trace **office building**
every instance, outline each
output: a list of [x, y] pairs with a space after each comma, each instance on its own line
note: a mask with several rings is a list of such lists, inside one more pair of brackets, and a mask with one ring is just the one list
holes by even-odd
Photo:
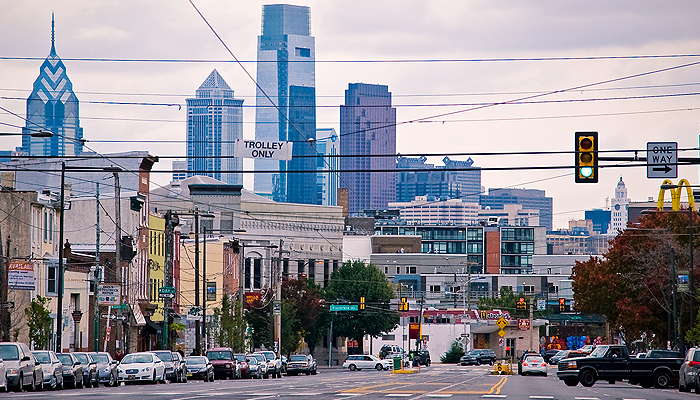
[[356, 215], [364, 210], [372, 209], [377, 210], [387, 208], [388, 204], [396, 200], [395, 176], [396, 162], [394, 156], [378, 157], [380, 155], [396, 155], [396, 109], [392, 107], [391, 96], [387, 86], [361, 83], [353, 83], [345, 92], [345, 104], [341, 106], [340, 118], [341, 154], [341, 169], [346, 172], [341, 173], [341, 186], [349, 189], [349, 215]]
[[173, 160], [172, 163], [172, 168], [173, 172], [171, 181], [179, 181], [183, 180], [187, 178], [187, 160]]
[[187, 176], [202, 175], [209, 176], [229, 184], [242, 184], [242, 173], [229, 171], [242, 171], [242, 160], [233, 157], [235, 140], [242, 138], [243, 100], [234, 98], [234, 92], [224, 80], [215, 68], [196, 91], [196, 97], [186, 99], [187, 109]]
[[316, 130], [316, 150], [321, 157], [317, 157], [317, 167], [319, 172], [317, 176], [317, 204], [322, 205], [337, 205], [337, 193], [340, 186], [340, 172], [323, 172], [326, 171], [338, 171], [340, 168], [340, 159], [338, 156], [340, 153], [340, 139], [336, 132], [335, 128], [323, 128]]
[[[316, 161], [312, 156], [317, 154], [313, 146], [316, 130], [315, 95], [315, 38], [310, 35], [310, 7], [281, 4], [263, 6], [262, 23], [262, 33], [258, 38], [257, 63], [256, 115], [255, 134], [256, 140], [293, 142], [293, 161], [260, 159], [255, 160], [255, 171], [280, 171], [276, 173], [257, 173], [254, 178], [254, 192], [277, 201], [310, 204], [316, 204]], [[287, 174], [287, 170], [312, 172]]]
[[480, 195], [480, 203], [483, 208], [488, 207], [492, 209], [502, 209], [505, 204], [519, 204], [525, 209], [535, 209], [539, 210], [539, 219], [540, 225], [546, 227], [548, 231], [552, 231], [553, 222], [552, 218], [553, 208], [553, 201], [551, 197], [546, 197], [544, 190], [530, 189], [494, 188], [490, 188], [487, 195]]
[[[79, 117], [79, 102], [73, 90], [71, 82], [67, 75], [65, 65], [56, 52], [55, 45], [55, 26], [52, 14], [51, 50], [49, 55], [42, 64], [40, 68], [40, 73], [33, 85], [33, 89], [27, 100], [26, 124], [22, 131], [22, 147], [16, 149], [32, 156], [70, 156], [79, 155], [82, 151], [83, 130], [80, 126]], [[36, 137], [39, 130], [54, 133], [49, 137]]]
[[399, 156], [397, 162], [396, 201], [401, 202], [411, 201], [418, 196], [431, 196], [441, 200], [456, 199], [462, 199], [468, 202], [478, 203], [482, 191], [481, 182], [481, 170], [473, 165], [473, 160], [469, 158], [463, 161], [452, 160], [448, 157], [443, 157], [444, 166], [435, 166], [431, 164], [426, 164], [427, 158], [423, 156], [418, 158], [404, 157]]
[[593, 225], [593, 232], [600, 234], [607, 234], [611, 221], [611, 210], [594, 209], [585, 211], [585, 220], [591, 220]]

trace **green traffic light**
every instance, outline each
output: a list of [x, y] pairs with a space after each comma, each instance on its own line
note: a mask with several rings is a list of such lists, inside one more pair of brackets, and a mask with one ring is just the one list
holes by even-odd
[[593, 176], [593, 168], [591, 167], [583, 167], [579, 169], [579, 174], [580, 176], [585, 178], [589, 178]]

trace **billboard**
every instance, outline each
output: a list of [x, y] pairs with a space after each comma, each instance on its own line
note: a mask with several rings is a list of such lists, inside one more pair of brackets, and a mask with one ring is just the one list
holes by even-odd
[[8, 288], [18, 290], [35, 290], [34, 268], [33, 263], [25, 261], [11, 261], [8, 268]]

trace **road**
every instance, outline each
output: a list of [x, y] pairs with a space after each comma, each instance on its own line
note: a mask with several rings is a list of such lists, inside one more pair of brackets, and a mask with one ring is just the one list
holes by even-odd
[[0, 393], [0, 399], [113, 399], [120, 400], [143, 399], [167, 400], [232, 399], [240, 400], [283, 399], [341, 400], [346, 399], [429, 399], [482, 400], [487, 399], [524, 400], [638, 400], [697, 399], [698, 394], [678, 392], [677, 388], [664, 390], [658, 389], [645, 389], [625, 383], [610, 384], [606, 382], [600, 382], [590, 388], [566, 386], [556, 378], [555, 367], [550, 367], [548, 376], [489, 375], [491, 366], [463, 366], [434, 364], [415, 374], [393, 374], [387, 371], [363, 370], [354, 372], [338, 369], [320, 369], [318, 375], [288, 377], [283, 375], [283, 379], [219, 381], [208, 383], [193, 380], [185, 384], [166, 384], [92, 388], [55, 391], [12, 393]]

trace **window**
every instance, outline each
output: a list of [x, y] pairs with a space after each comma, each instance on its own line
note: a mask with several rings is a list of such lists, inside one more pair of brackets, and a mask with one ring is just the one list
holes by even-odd
[[310, 49], [308, 48], [295, 47], [295, 54], [296, 56], [301, 57], [310, 58]]
[[523, 285], [523, 292], [526, 293], [534, 293], [535, 291], [535, 286], [533, 285]]
[[388, 269], [389, 271], [389, 267], [387, 266], [384, 267], [384, 272], [385, 274], [389, 274]]
[[47, 286], [46, 291], [47, 295], [56, 296], [58, 292], [58, 265], [51, 263], [47, 263]]
[[429, 291], [434, 293], [439, 292], [440, 292], [440, 285], [430, 285], [429, 287]]
[[395, 335], [383, 335], [382, 338], [382, 340], [387, 341], [394, 341], [395, 339]]
[[416, 274], [417, 267], [415, 266], [409, 266], [407, 267], [406, 268], [406, 273], [409, 274]]

